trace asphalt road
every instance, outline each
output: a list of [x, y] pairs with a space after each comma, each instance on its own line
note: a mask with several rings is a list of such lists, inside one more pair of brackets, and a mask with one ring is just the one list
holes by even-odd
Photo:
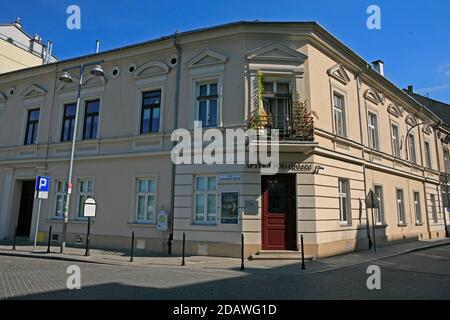
[[[208, 270], [158, 267], [150, 268], [108, 266], [84, 263], [77, 263], [81, 271], [81, 290], [67, 290], [66, 281], [70, 275], [66, 273], [68, 267], [75, 263], [40, 259], [0, 256], [0, 299], [184, 299], [218, 299], [222, 300], [243, 299], [262, 299], [266, 300], [289, 299], [450, 299], [450, 245], [436, 248], [420, 251], [343, 269], [315, 274], [302, 275], [300, 271], [295, 275], [262, 274], [249, 271], [244, 273], [215, 270]], [[368, 290], [366, 283], [368, 276], [367, 271], [368, 265], [378, 265], [381, 270], [381, 290]]]

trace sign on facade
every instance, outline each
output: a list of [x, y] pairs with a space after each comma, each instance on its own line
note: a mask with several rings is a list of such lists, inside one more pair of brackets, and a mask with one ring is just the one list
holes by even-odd
[[41, 199], [48, 199], [48, 195], [50, 182], [50, 177], [42, 176], [37, 176], [36, 179], [35, 192], [36, 190], [36, 198]]
[[162, 211], [159, 212], [158, 216], [158, 220], [157, 229], [161, 231], [167, 231], [168, 229], [168, 216], [167, 212], [166, 212], [162, 210]]
[[96, 215], [96, 201], [92, 198], [88, 198], [85, 200], [84, 207], [84, 217], [95, 217]]
[[238, 224], [239, 200], [239, 194], [236, 192], [223, 192], [221, 195], [221, 223], [226, 224]]

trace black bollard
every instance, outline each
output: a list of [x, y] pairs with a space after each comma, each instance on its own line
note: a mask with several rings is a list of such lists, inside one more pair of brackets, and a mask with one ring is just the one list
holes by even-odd
[[241, 265], [240, 270], [245, 270], [244, 261], [244, 234], [242, 234], [241, 237]]
[[182, 250], [182, 262], [181, 266], [185, 266], [185, 233], [183, 232]]
[[173, 237], [173, 233], [170, 233], [168, 241], [168, 254], [171, 255], [172, 253], [172, 245]]
[[15, 232], [13, 240], [13, 245], [12, 250], [15, 251], [16, 249], [16, 244], [17, 236], [18, 228], [16, 225]]
[[301, 253], [302, 265], [301, 269], [304, 270], [305, 270], [304, 252], [304, 244], [303, 235], [301, 235]]
[[47, 253], [50, 253], [51, 249], [51, 244], [52, 230], [52, 226], [50, 225], [48, 238], [48, 242]]
[[132, 234], [131, 247], [130, 262], [133, 262], [134, 260], [134, 251], [135, 235], [133, 230]]
[[90, 246], [89, 248], [90, 242], [90, 231], [91, 221], [91, 217], [88, 217], [88, 223], [87, 232], [86, 241], [85, 256], [90, 256]]

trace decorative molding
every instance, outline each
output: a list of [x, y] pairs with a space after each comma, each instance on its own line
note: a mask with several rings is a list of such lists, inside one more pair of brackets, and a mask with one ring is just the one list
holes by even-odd
[[382, 104], [384, 104], [384, 96], [375, 90], [371, 88], [370, 88], [366, 90], [364, 94], [365, 99], [366, 99], [377, 105]]
[[423, 132], [424, 133], [428, 135], [432, 134], [433, 131], [430, 125], [425, 125], [422, 130]]
[[44, 89], [34, 84], [33, 84], [20, 94], [21, 97], [25, 99], [39, 97], [46, 95], [47, 91]]
[[225, 64], [228, 60], [228, 58], [222, 54], [219, 53], [208, 49], [203, 51], [199, 54], [195, 56], [186, 63], [187, 67], [190, 68], [200, 67], [213, 65], [220, 64]]
[[417, 125], [417, 119], [413, 116], [409, 114], [406, 117], [405, 121], [408, 125], [413, 126]]
[[400, 107], [394, 103], [391, 103], [388, 107], [387, 111], [392, 115], [396, 117], [397, 118], [401, 117], [403, 115], [403, 111], [401, 107]]
[[272, 43], [272, 44], [256, 49], [247, 53], [246, 56], [247, 60], [254, 60], [275, 61], [294, 62], [300, 64], [304, 62], [308, 57], [300, 52], [280, 43]]
[[165, 63], [158, 61], [153, 61], [146, 63], [137, 68], [133, 73], [133, 77], [136, 79], [150, 77], [154, 76], [167, 74], [170, 70], [169, 65], [168, 67]]
[[345, 70], [341, 64], [339, 64], [327, 70], [327, 74], [345, 85], [346, 85], [351, 81], [350, 78]]
[[106, 80], [105, 77], [99, 76], [95, 76], [90, 74], [85, 76], [84, 75], [83, 80], [82, 87], [86, 87], [101, 86], [106, 84]]

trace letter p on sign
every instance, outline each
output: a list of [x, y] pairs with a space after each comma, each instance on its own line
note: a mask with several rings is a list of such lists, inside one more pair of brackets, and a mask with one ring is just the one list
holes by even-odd
[[43, 176], [40, 176], [36, 177], [36, 185], [35, 190], [37, 193], [37, 198], [40, 199], [47, 199], [48, 197], [49, 186], [50, 182], [50, 178], [48, 177]]

